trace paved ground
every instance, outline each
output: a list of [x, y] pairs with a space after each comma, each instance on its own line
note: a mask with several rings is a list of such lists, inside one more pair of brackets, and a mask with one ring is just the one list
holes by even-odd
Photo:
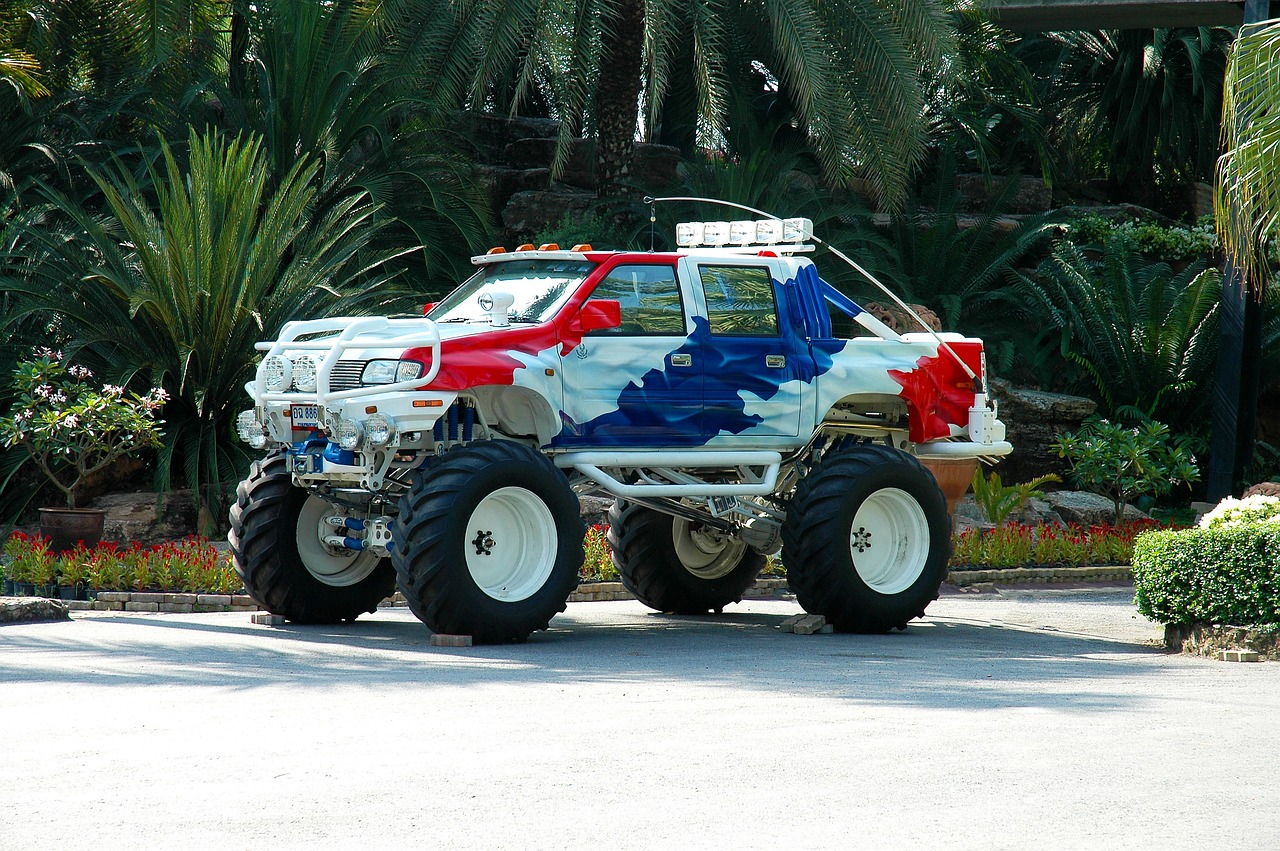
[[1124, 591], [1016, 592], [946, 596], [908, 633], [887, 636], [783, 635], [774, 627], [799, 608], [789, 600], [752, 601], [714, 619], [664, 617], [632, 603], [573, 604], [552, 630], [523, 645], [455, 650], [431, 648], [426, 631], [402, 609], [341, 628], [259, 627], [245, 615], [87, 615], [70, 622], [0, 626], [0, 848], [24, 848], [1037, 848], [1273, 849], [1280, 846], [1280, 664], [1228, 664], [1166, 654], [1153, 647], [1160, 630], [1135, 615]]

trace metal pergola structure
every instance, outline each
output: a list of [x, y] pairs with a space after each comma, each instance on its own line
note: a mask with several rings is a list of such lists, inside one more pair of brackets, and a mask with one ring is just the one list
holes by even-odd
[[[1208, 496], [1212, 501], [1231, 495], [1253, 453], [1261, 351], [1262, 309], [1259, 301], [1251, 297], [1239, 271], [1228, 261], [1225, 271], [1220, 316], [1220, 343], [1212, 408], [1212, 432], [1210, 465], [1207, 476]], [[1190, 26], [1240, 26], [1270, 19], [1270, 0], [1225, 3], [1220, 0], [1183, 0], [1179, 2], [1150, 2], [1146, 0], [984, 0], [983, 4], [993, 21], [1011, 30], [1027, 32], [1090, 29], [1158, 28]]]

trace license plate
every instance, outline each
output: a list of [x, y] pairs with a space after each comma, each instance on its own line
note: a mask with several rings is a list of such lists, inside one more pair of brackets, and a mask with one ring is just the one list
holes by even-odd
[[318, 406], [314, 405], [301, 405], [295, 404], [291, 406], [291, 419], [293, 427], [297, 429], [309, 429], [318, 426]]

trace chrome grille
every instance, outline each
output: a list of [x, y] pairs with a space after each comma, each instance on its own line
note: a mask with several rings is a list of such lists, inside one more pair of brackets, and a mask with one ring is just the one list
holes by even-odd
[[360, 380], [367, 361], [363, 360], [339, 360], [332, 369], [329, 380], [329, 388], [330, 392], [354, 389], [360, 386]]

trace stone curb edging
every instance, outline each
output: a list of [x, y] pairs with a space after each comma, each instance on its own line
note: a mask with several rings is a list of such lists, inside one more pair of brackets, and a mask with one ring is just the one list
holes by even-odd
[[951, 585], [961, 587], [982, 583], [1056, 583], [1102, 581], [1131, 581], [1133, 572], [1128, 565], [1103, 565], [1097, 566], [1066, 568], [1024, 568], [977, 570], [951, 570], [946, 580]]
[[[70, 611], [115, 611], [161, 613], [209, 613], [235, 611], [255, 612], [263, 610], [248, 595], [228, 595], [183, 593], [100, 591], [92, 601], [59, 601]], [[569, 602], [621, 601], [636, 599], [620, 582], [581, 583], [569, 598]], [[743, 594], [744, 599], [767, 597], [787, 589], [786, 580], [779, 578], [766, 578], [759, 580]], [[408, 607], [405, 599], [398, 591], [379, 604], [379, 608], [396, 607]], [[44, 598], [8, 598], [14, 600], [35, 600]]]

